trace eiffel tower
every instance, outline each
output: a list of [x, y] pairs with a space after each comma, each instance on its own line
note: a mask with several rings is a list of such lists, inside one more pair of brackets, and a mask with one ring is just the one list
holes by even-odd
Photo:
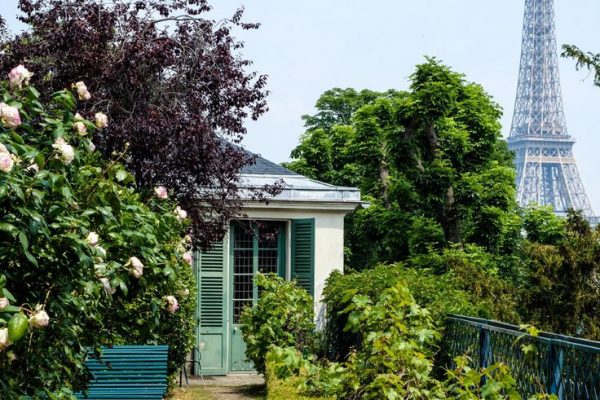
[[534, 203], [553, 206], [555, 214], [564, 215], [570, 209], [580, 210], [593, 223], [597, 222], [579, 175], [572, 149], [576, 140], [568, 134], [563, 108], [559, 74], [555, 28], [554, 0], [525, 0], [525, 7], [520, 67], [512, 126], [508, 140], [508, 146], [516, 155], [515, 163], [517, 172], [517, 200], [522, 207]]

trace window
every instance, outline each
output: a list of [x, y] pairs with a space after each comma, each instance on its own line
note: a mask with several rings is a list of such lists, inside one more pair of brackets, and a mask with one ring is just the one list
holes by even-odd
[[233, 296], [233, 320], [237, 325], [243, 308], [249, 305], [258, 298], [258, 290], [254, 284], [254, 276], [257, 272], [266, 273], [273, 273], [283, 276], [285, 268], [285, 223], [272, 221], [239, 221], [232, 224]]

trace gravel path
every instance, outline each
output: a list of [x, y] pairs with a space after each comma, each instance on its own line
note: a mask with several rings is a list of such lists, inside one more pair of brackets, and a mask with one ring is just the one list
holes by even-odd
[[264, 379], [259, 375], [231, 375], [222, 377], [206, 377], [202, 379], [198, 377], [189, 378], [189, 385], [182, 389], [179, 396], [175, 396], [174, 400], [264, 400], [266, 396], [264, 383]]
[[264, 400], [266, 397], [264, 385], [252, 385], [250, 386], [208, 386], [204, 387], [204, 391], [213, 396], [215, 400]]

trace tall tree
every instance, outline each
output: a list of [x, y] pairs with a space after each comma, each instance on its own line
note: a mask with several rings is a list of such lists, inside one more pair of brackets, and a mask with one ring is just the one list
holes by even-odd
[[3, 54], [0, 58], [0, 72], [6, 73], [17, 64], [22, 64], [35, 73], [32, 81], [46, 94], [84, 81], [92, 97], [77, 111], [88, 117], [100, 111], [110, 115], [111, 123], [95, 140], [96, 145], [106, 156], [128, 147], [127, 166], [134, 174], [139, 185], [148, 189], [158, 185], [166, 186], [193, 218], [193, 237], [198, 245], [207, 246], [222, 236], [229, 220], [240, 212], [238, 189], [238, 171], [252, 160], [252, 156], [230, 143], [239, 143], [246, 131], [244, 124], [246, 118], [256, 119], [266, 111], [266, 76], [246, 71], [252, 63], [238, 54], [243, 44], [232, 37], [233, 28], [254, 29], [259, 25], [243, 23], [241, 8], [228, 20], [216, 22], [205, 16], [211, 10], [207, 0], [115, 0], [105, 3], [98, 0], [19, 0], [20, 20], [28, 25], [29, 30], [3, 43]]
[[360, 211], [349, 220], [348, 245], [351, 252], [350, 265], [360, 267], [379, 261], [396, 261], [431, 247], [439, 247], [469, 243], [477, 244], [496, 254], [509, 252], [519, 234], [520, 222], [516, 210], [512, 157], [501, 137], [500, 108], [480, 86], [466, 81], [463, 75], [454, 72], [434, 59], [430, 59], [418, 66], [411, 78], [410, 90], [403, 92], [391, 90], [384, 93], [336, 89], [326, 92], [317, 103], [317, 115], [305, 117], [307, 129], [298, 146], [292, 153], [293, 160], [288, 166], [303, 173], [310, 172], [315, 178], [338, 184], [357, 184], [372, 204], [370, 208]]

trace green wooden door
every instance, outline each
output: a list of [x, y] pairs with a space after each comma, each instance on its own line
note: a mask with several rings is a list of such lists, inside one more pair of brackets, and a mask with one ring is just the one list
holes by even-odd
[[232, 224], [231, 235], [231, 282], [230, 291], [231, 295], [230, 308], [232, 317], [230, 321], [230, 372], [238, 372], [253, 371], [253, 364], [247, 360], [245, 354], [246, 346], [241, 335], [240, 317], [244, 307], [251, 306], [258, 298], [259, 294], [258, 289], [254, 283], [254, 277], [257, 272], [266, 273], [274, 273], [284, 276], [285, 266], [285, 224], [281, 222], [265, 221], [255, 222], [242, 221]]
[[211, 250], [207, 252], [195, 252], [194, 264], [198, 288], [197, 341], [195, 358], [201, 363], [195, 365], [194, 373], [198, 375], [223, 375], [227, 373], [227, 351], [228, 343], [227, 338], [226, 309], [227, 289], [225, 272], [227, 240], [218, 244]]

